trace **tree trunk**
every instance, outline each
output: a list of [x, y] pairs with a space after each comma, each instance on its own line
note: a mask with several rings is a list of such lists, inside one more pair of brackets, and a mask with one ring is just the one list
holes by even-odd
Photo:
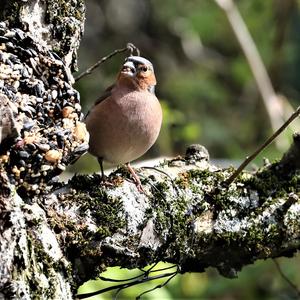
[[71, 87], [74, 81], [71, 72], [76, 69], [76, 57], [84, 22], [84, 0], [63, 1], [43, 0], [30, 0], [24, 1], [2, 0], [0, 4], [1, 21], [0, 28], [0, 157], [1, 184], [0, 209], [1, 218], [0, 225], [0, 262], [0, 299], [72, 299], [77, 286], [73, 279], [72, 267], [59, 243], [59, 239], [50, 223], [51, 210], [43, 206], [39, 195], [50, 193], [52, 184], [57, 180], [57, 175], [72, 161], [86, 151], [88, 137], [82, 120], [79, 93]]
[[109, 188], [99, 185], [99, 176], [74, 176], [68, 184], [57, 183], [57, 175], [87, 150], [88, 135], [82, 122], [79, 94], [72, 88], [73, 78], [70, 72], [76, 68], [76, 52], [83, 29], [84, 15], [83, 1], [28, 1], [5, 1], [0, 4], [2, 19], [8, 21], [0, 23], [0, 103], [1, 107], [0, 130], [0, 168], [1, 172], [0, 209], [0, 299], [73, 299], [79, 284], [96, 277], [109, 266], [120, 266], [130, 268], [142, 267], [160, 261], [177, 264], [179, 272], [202, 272], [209, 266], [216, 267], [223, 276], [233, 277], [242, 267], [259, 259], [292, 255], [300, 246], [299, 156], [300, 150], [299, 135], [295, 135], [293, 145], [279, 162], [267, 165], [255, 173], [243, 172], [229, 187], [224, 183], [234, 168], [220, 169], [210, 164], [207, 151], [201, 146], [188, 147], [186, 156], [163, 162], [159, 167], [152, 169], [139, 169], [146, 194], [140, 194], [133, 183], [129, 182], [126, 169], [119, 169], [109, 177], [115, 185]]

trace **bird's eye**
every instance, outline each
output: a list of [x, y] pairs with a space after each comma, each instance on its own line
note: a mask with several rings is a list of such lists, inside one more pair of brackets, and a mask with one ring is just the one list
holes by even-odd
[[143, 66], [139, 69], [142, 71], [145, 72], [149, 71], [148, 70], [147, 66]]

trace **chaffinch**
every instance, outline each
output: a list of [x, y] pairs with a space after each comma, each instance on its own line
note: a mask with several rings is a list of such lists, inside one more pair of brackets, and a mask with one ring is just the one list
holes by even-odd
[[153, 145], [157, 138], [161, 127], [162, 119], [162, 110], [159, 102], [155, 94], [155, 90], [156, 80], [152, 63], [143, 57], [137, 56], [130, 56], [125, 61], [119, 73], [115, 84], [109, 87], [97, 101], [86, 117], [85, 122], [90, 135], [89, 148], [89, 152], [98, 158], [101, 170], [102, 178], [104, 178], [103, 164], [103, 160], [116, 164], [126, 164], [139, 190], [143, 191], [140, 180], [130, 165], [130, 162], [140, 157]]

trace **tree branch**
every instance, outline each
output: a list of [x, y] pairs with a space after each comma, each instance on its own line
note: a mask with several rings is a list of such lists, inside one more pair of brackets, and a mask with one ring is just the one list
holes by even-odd
[[[30, 249], [23, 250], [21, 257], [34, 254], [43, 265], [43, 273], [59, 274], [63, 273], [74, 288], [89, 279], [95, 278], [109, 266], [120, 266], [128, 268], [140, 268], [159, 261], [169, 262], [178, 265], [180, 272], [203, 272], [208, 266], [217, 268], [221, 274], [227, 277], [234, 277], [244, 266], [257, 260], [292, 255], [299, 247], [299, 216], [300, 212], [299, 193], [299, 168], [294, 162], [299, 160], [299, 144], [296, 137], [292, 149], [293, 155], [285, 155], [281, 161], [265, 167], [253, 174], [245, 172], [230, 187], [226, 187], [222, 184], [232, 170], [228, 169], [221, 170], [209, 163], [207, 153], [202, 147], [192, 147], [185, 158], [178, 158], [164, 162], [158, 169], [170, 175], [168, 176], [154, 170], [139, 170], [144, 178], [143, 184], [148, 196], [139, 193], [134, 184], [125, 179], [128, 175], [126, 169], [119, 169], [110, 176], [117, 187], [108, 189], [99, 185], [100, 176], [75, 176], [67, 185], [59, 184], [51, 194], [37, 197], [30, 203], [23, 202], [17, 196], [5, 203], [13, 203], [14, 209], [6, 207], [4, 211], [9, 215], [0, 219], [15, 220], [9, 227], [20, 235], [24, 241], [30, 241]], [[32, 270], [35, 264], [29, 262], [26, 267], [37, 274], [37, 270]], [[8, 227], [1, 224], [1, 232]], [[45, 291], [38, 284], [40, 294]], [[19, 215], [12, 217], [17, 210]]]
[[[72, 221], [74, 228], [70, 230], [70, 226], [61, 229], [64, 236], [71, 236], [63, 246], [72, 261], [82, 261], [78, 265], [78, 282], [83, 282], [107, 267], [118, 265], [129, 268], [143, 267], [148, 264], [161, 260], [179, 265], [181, 272], [202, 272], [208, 266], [216, 267], [224, 276], [232, 277], [244, 266], [256, 260], [292, 254], [299, 246], [299, 239], [297, 233], [299, 229], [299, 192], [297, 184], [299, 179], [298, 170], [286, 170], [284, 160], [264, 168], [253, 175], [245, 172], [240, 176], [237, 182], [228, 188], [223, 188], [222, 184], [231, 170], [220, 170], [209, 164], [206, 159], [195, 160], [188, 157], [165, 162], [160, 168], [173, 177], [172, 181], [162, 174], [147, 170], [141, 172], [145, 178], [144, 187], [149, 193], [148, 197], [139, 194], [135, 189], [134, 185], [125, 181], [118, 187], [108, 190], [98, 186], [99, 176], [75, 176], [69, 183], [70, 192], [57, 193], [58, 199], [63, 195], [63, 202], [55, 200], [55, 211], [62, 211], [63, 215], [57, 216], [57, 221], [60, 225], [62, 219]], [[124, 176], [122, 169], [112, 175], [116, 182], [120, 182]], [[82, 225], [80, 233], [75, 223]]]

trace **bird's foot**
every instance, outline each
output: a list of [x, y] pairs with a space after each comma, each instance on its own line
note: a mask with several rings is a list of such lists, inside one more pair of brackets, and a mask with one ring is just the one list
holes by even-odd
[[138, 181], [134, 180], [134, 182], [139, 192], [145, 194], [146, 196], [146, 193], [139, 179]]
[[139, 192], [144, 194], [147, 195], [142, 185], [139, 177], [129, 163], [126, 163], [127, 167], [133, 178], [133, 180]]

